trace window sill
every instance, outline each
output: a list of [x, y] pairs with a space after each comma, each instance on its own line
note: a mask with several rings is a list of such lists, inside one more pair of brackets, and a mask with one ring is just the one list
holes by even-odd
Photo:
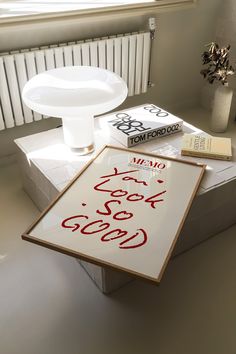
[[[75, 9], [68, 11], [60, 10], [54, 11], [51, 7], [50, 11], [45, 10], [44, 12], [30, 11], [23, 11], [8, 15], [11, 11], [10, 12], [6, 5], [11, 3], [7, 1], [1, 2], [0, 7], [0, 26], [9, 25], [16, 25], [24, 22], [24, 24], [29, 23], [35, 22], [52, 21], [79, 18], [84, 18], [96, 16], [132, 14], [134, 12], [147, 12], [151, 11], [160, 12], [176, 9], [187, 8], [192, 7], [196, 5], [197, 0], [163, 0], [151, 1], [151, 0], [145, 3], [140, 3], [124, 5], [104, 7], [91, 8], [85, 9], [79, 8]], [[5, 7], [2, 6], [5, 4]]]

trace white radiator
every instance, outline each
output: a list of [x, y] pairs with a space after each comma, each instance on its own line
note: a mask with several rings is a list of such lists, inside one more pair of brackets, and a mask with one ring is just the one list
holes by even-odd
[[138, 33], [112, 36], [108, 38], [104, 38], [74, 42], [60, 44], [0, 54], [0, 130], [17, 126], [46, 118], [38, 113], [32, 111], [22, 102], [21, 95], [22, 90], [26, 82], [35, 75], [44, 71], [55, 68], [74, 65], [84, 65], [95, 66], [107, 69], [116, 73], [124, 79], [128, 86], [128, 95], [131, 96], [147, 92], [150, 61], [150, 31], [143, 33]]

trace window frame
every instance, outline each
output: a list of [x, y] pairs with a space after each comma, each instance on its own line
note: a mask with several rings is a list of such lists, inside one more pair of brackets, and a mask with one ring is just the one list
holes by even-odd
[[197, 0], [153, 0], [148, 2], [124, 5], [103, 7], [101, 8], [96, 8], [79, 10], [65, 11], [52, 12], [35, 14], [27, 15], [20, 15], [0, 17], [0, 25], [9, 24], [16, 24], [22, 22], [34, 22], [62, 20], [68, 19], [92, 17], [94, 16], [117, 15], [132, 14], [133, 11], [140, 12], [148, 12], [153, 11], [158, 12], [162, 12], [174, 9], [188, 8], [196, 6]]

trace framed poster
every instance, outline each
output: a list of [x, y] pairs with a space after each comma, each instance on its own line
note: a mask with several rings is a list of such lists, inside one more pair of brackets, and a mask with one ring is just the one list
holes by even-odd
[[205, 165], [175, 159], [142, 152], [109, 146], [105, 146], [98, 154], [72, 181], [51, 205], [44, 211], [36, 222], [21, 236], [24, 239], [55, 250], [99, 265], [111, 267], [155, 282], [159, 282], [188, 212], [204, 172]]

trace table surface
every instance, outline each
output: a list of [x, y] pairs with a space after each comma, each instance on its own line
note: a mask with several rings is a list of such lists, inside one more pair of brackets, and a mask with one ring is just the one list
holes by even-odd
[[[208, 165], [199, 189], [198, 194], [204, 193], [218, 186], [236, 178], [236, 122], [230, 122], [227, 132], [219, 134], [212, 134], [209, 129], [209, 112], [202, 109], [192, 109], [179, 112], [178, 117], [185, 119], [183, 132], [177, 133], [150, 141], [150, 142], [138, 145], [132, 148], [142, 151], [181, 158], [185, 160], [191, 160], [197, 162], [202, 162]], [[123, 147], [120, 143], [110, 136], [109, 132], [106, 128], [106, 117], [95, 118], [95, 151], [91, 154], [84, 156], [77, 156], [64, 144], [62, 128], [58, 128], [14, 140], [18, 147], [26, 154], [28, 159], [36, 165], [39, 169], [51, 182], [60, 192], [69, 182], [98, 151], [106, 144]], [[233, 161], [226, 161], [188, 157], [182, 156], [180, 154], [181, 139], [184, 132], [188, 133], [195, 132], [200, 134], [204, 134], [203, 130], [209, 134], [219, 136], [231, 137], [233, 145]]]

